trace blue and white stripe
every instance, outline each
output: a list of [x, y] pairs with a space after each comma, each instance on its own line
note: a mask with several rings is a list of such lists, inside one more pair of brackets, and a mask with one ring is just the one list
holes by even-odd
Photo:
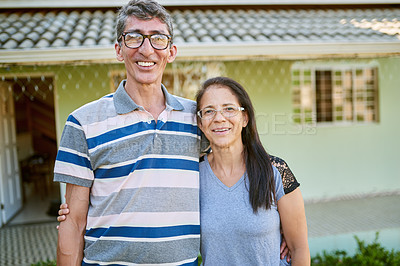
[[90, 202], [85, 239], [84, 265], [196, 265], [200, 242], [199, 189], [199, 168], [200, 132], [196, 125], [195, 102], [170, 95], [163, 86], [167, 107], [155, 121], [150, 114], [134, 103], [125, 91], [123, 82], [114, 94], [108, 95], [75, 111], [68, 117], [61, 140], [55, 167], [55, 181], [64, 182], [91, 187]]

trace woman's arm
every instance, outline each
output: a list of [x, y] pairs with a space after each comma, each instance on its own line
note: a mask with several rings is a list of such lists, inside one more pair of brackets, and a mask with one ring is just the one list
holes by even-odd
[[308, 243], [307, 232], [307, 226], [303, 199], [299, 188], [297, 188], [290, 193], [283, 196], [278, 202], [278, 210], [280, 215], [282, 228], [285, 239], [291, 253], [292, 264], [293, 266], [300, 265], [310, 265], [310, 255]]
[[[272, 165], [276, 167], [278, 170], [282, 178], [282, 182], [285, 194], [288, 194], [292, 192], [297, 188], [300, 186], [293, 173], [286, 162], [281, 158], [273, 155], [269, 155]], [[284, 235], [282, 235], [282, 241], [280, 251], [281, 260], [282, 260], [286, 257], [287, 262], [290, 262], [291, 256], [291, 255], [287, 246], [286, 241]]]

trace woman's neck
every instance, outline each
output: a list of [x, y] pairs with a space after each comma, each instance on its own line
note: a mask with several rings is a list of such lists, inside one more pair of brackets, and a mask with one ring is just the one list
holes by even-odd
[[230, 148], [212, 148], [212, 152], [209, 154], [208, 159], [210, 165], [214, 173], [226, 186], [231, 187], [242, 177], [246, 170], [246, 168], [243, 151], [243, 144], [240, 149], [238, 148], [234, 149]]

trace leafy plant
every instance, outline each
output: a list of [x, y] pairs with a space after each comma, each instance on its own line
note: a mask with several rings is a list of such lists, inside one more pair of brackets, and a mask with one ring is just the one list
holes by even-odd
[[[358, 246], [356, 252], [353, 256], [349, 256], [346, 251], [342, 250], [338, 250], [330, 252], [323, 251], [322, 255], [318, 254], [312, 258], [311, 265], [316, 266], [355, 266], [353, 265], [362, 266], [387, 266], [400, 265], [400, 251], [388, 250], [383, 247], [378, 242], [379, 235], [378, 231], [375, 235], [375, 238], [373, 242], [369, 244], [366, 244], [365, 241], [361, 240], [356, 236], [354, 236]], [[42, 261], [30, 266], [56, 266], [56, 261], [46, 260], [48, 261]], [[201, 255], [199, 255], [198, 260], [200, 266], [202, 260]]]
[[375, 236], [375, 240], [370, 244], [366, 244], [365, 241], [361, 240], [356, 236], [354, 237], [357, 242], [357, 252], [352, 256], [347, 255], [346, 251], [342, 250], [338, 250], [328, 253], [325, 250], [321, 255], [317, 254], [316, 256], [312, 258], [311, 265], [320, 266], [336, 266], [334, 265], [347, 266], [357, 265], [364, 266], [385, 266], [400, 265], [400, 251], [393, 251], [395, 250], [388, 251], [378, 243], [379, 233], [377, 232]]

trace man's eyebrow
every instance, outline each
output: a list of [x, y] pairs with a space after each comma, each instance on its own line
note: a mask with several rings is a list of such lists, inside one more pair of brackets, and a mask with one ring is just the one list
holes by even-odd
[[[123, 32], [130, 33], [139, 33], [143, 34], [142, 31], [143, 30], [137, 29], [129, 29]], [[162, 34], [169, 35], [169, 34], [162, 31], [157, 30], [148, 31], [151, 33], [149, 34]]]

